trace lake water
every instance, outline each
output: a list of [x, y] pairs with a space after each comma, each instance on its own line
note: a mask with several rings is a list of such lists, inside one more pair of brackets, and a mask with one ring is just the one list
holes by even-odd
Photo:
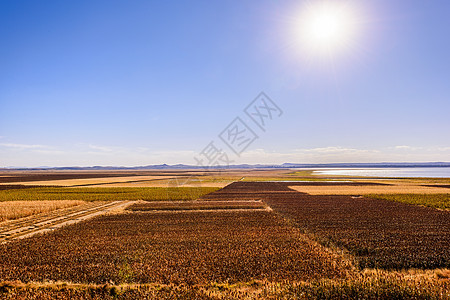
[[425, 167], [416, 167], [414, 168], [327, 168], [316, 170], [312, 173], [318, 175], [335, 175], [356, 176], [391, 177], [423, 177], [446, 178], [450, 178], [450, 167], [433, 167], [429, 168]]

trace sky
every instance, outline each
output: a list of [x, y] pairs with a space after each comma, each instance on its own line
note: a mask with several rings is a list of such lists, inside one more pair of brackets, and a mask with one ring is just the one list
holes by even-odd
[[[0, 167], [81, 166], [139, 166], [153, 164], [198, 164], [201, 157], [204, 164], [211, 163], [211, 154], [227, 155], [228, 162], [257, 164], [355, 162], [411, 162], [450, 161], [450, 34], [450, 2], [445, 0], [380, 0], [340, 1], [353, 10], [353, 33], [340, 48], [321, 53], [307, 49], [300, 34], [306, 6], [321, 0], [277, 1], [118, 1], [114, 0], [74, 1], [5, 1], [0, 1]], [[244, 110], [259, 103], [261, 91], [273, 110], [267, 110], [263, 128]], [[238, 122], [254, 137], [240, 149], [230, 139], [230, 131]]]

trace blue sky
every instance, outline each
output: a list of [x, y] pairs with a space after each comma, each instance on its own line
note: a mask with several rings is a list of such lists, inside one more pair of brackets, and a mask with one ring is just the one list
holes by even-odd
[[[0, 1], [0, 167], [21, 166], [33, 167], [38, 166], [140, 165], [166, 163], [195, 163], [195, 158], [212, 140], [237, 163], [284, 163], [419, 161], [450, 161], [450, 36], [449, 1], [388, 0], [345, 1], [358, 7], [358, 33], [350, 47], [338, 55], [318, 58], [304, 53], [294, 32], [306, 1], [26, 1], [5, 1]], [[254, 127], [242, 111], [263, 90], [283, 111], [282, 116], [272, 119], [265, 132], [254, 126], [258, 138], [238, 157], [217, 137], [237, 115]]]

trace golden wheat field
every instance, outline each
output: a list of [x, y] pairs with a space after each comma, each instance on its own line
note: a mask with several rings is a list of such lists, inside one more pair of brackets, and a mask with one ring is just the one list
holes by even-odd
[[42, 201], [8, 201], [0, 202], [0, 221], [11, 220], [17, 219], [34, 215], [44, 213], [50, 212], [56, 210], [79, 205], [86, 203], [80, 200], [44, 200]]

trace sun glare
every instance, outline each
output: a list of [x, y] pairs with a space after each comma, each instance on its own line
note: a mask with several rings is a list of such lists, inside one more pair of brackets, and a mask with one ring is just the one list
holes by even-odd
[[321, 54], [333, 55], [342, 51], [351, 46], [355, 38], [358, 29], [357, 20], [357, 15], [354, 8], [349, 5], [346, 1], [316, 1], [307, 3], [300, 14], [298, 28], [298, 34], [302, 48], [315, 55], [323, 55]]

